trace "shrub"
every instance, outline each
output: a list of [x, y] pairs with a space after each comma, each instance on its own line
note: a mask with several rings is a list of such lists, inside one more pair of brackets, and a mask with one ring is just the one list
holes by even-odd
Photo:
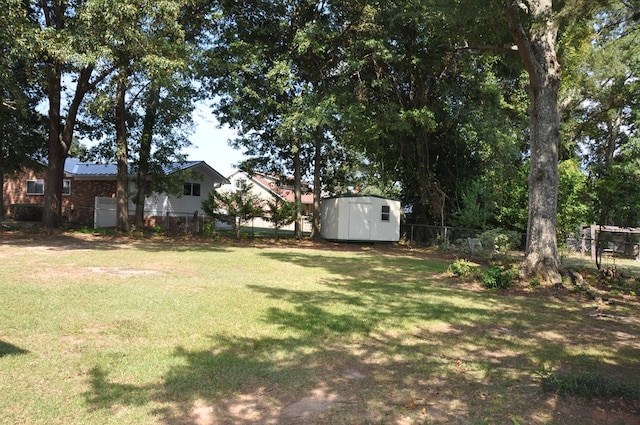
[[462, 277], [469, 276], [474, 274], [478, 267], [477, 265], [468, 261], [461, 259], [449, 265], [448, 271], [457, 276]]
[[498, 253], [506, 253], [511, 250], [516, 249], [520, 244], [521, 236], [519, 232], [506, 230], [501, 228], [495, 228], [482, 233], [479, 238], [483, 246], [484, 247]]
[[13, 204], [9, 206], [9, 212], [12, 218], [16, 220], [23, 221], [41, 221], [43, 214], [43, 206], [34, 204]]
[[517, 276], [518, 272], [516, 269], [510, 269], [504, 270], [500, 265], [492, 265], [484, 271], [481, 277], [483, 286], [489, 289], [506, 289], [512, 286], [514, 281]]

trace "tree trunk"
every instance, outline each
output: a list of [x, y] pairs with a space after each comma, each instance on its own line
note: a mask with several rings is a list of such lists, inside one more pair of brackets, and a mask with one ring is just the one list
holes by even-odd
[[[4, 150], [3, 146], [4, 138], [0, 136], [0, 231], [4, 220]], [[5, 133], [3, 128], [2, 134], [6, 134]]]
[[61, 119], [60, 115], [61, 105], [61, 65], [57, 62], [50, 65], [47, 88], [47, 92], [49, 104], [48, 119], [48, 158], [44, 189], [43, 208], [43, 215], [42, 222], [43, 226], [50, 228], [55, 228], [60, 225], [62, 212], [61, 207], [62, 185], [64, 170], [64, 164], [67, 152], [62, 144], [60, 126], [61, 128]]
[[137, 176], [137, 195], [135, 215], [135, 226], [141, 229], [144, 225], [144, 207], [146, 196], [146, 189], [153, 135], [157, 117], [157, 111], [160, 93], [159, 85], [153, 84], [147, 97], [146, 103], [145, 114], [143, 122], [143, 129], [140, 144], [139, 160]]
[[321, 173], [322, 163], [321, 159], [322, 153], [321, 149], [322, 143], [322, 129], [319, 127], [317, 132], [315, 141], [314, 164], [313, 202], [312, 229], [311, 239], [316, 240], [320, 240], [320, 219], [321, 221], [320, 213], [321, 203], [320, 205], [321, 197]]
[[49, 103], [48, 127], [49, 132], [48, 153], [48, 160], [44, 192], [43, 226], [51, 228], [59, 227], [62, 220], [62, 192], [64, 173], [64, 164], [73, 139], [73, 134], [80, 106], [86, 93], [92, 88], [89, 81], [95, 67], [90, 65], [79, 71], [74, 96], [69, 106], [64, 125], [61, 116], [61, 94], [62, 90], [61, 77], [62, 66], [59, 62], [50, 63], [47, 92]]
[[[613, 161], [615, 152], [618, 146], [619, 135], [621, 130], [622, 120], [622, 111], [616, 111], [613, 120], [609, 127], [606, 139], [604, 163], [605, 174], [608, 174]], [[609, 191], [604, 191], [599, 194], [601, 209], [599, 215], [599, 225], [606, 225], [610, 224], [611, 217], [612, 205], [615, 202], [612, 198], [612, 193]]]
[[293, 164], [294, 162], [294, 192], [296, 208], [296, 217], [294, 229], [294, 237], [301, 240], [303, 231], [302, 225], [302, 209], [301, 194], [302, 196], [301, 187], [301, 151], [299, 142], [297, 140], [294, 145]]
[[127, 137], [126, 112], [125, 98], [127, 89], [128, 69], [123, 66], [119, 72], [116, 99], [115, 117], [116, 133], [116, 137], [117, 175], [117, 187], [116, 228], [120, 231], [129, 231], [128, 206], [128, 160]]
[[[58, 227], [62, 220], [62, 194], [64, 171], [64, 164], [73, 139], [73, 134], [79, 109], [86, 93], [111, 73], [110, 69], [104, 70], [102, 74], [93, 84], [89, 84], [95, 65], [88, 65], [79, 70], [73, 99], [69, 105], [66, 119], [62, 120], [61, 113], [62, 85], [62, 70], [65, 65], [50, 52], [40, 52], [46, 57], [47, 73], [47, 95], [49, 103], [48, 124], [48, 161], [45, 182], [43, 202], [43, 226], [51, 228]], [[68, 2], [48, 2], [42, 1], [38, 3], [41, 10], [44, 25], [44, 29], [56, 32], [62, 32], [67, 25], [66, 21], [69, 17]]]
[[[506, 7], [510, 28], [530, 79], [530, 103], [529, 112], [530, 148], [531, 153], [528, 183], [529, 187], [529, 205], [526, 250], [522, 271], [525, 276], [539, 275], [553, 283], [561, 283], [560, 268], [557, 249], [557, 233], [558, 159], [559, 129], [558, 92], [561, 72], [556, 53], [556, 42], [558, 29], [552, 10], [552, 0], [530, 0], [526, 1], [506, 0]], [[523, 25], [523, 21], [531, 22], [528, 34]], [[523, 12], [530, 15], [528, 20], [520, 19]]]
[[560, 283], [559, 270], [560, 266], [557, 251], [557, 202], [559, 177], [558, 172], [558, 133], [557, 110], [557, 87], [543, 87], [541, 88], [532, 88], [532, 105], [530, 114], [531, 148], [530, 172], [528, 181], [529, 187], [529, 208], [527, 241], [525, 255], [524, 271], [528, 275], [540, 275], [554, 283]]

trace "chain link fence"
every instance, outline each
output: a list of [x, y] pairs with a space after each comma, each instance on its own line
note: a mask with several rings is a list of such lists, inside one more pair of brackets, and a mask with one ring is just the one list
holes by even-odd
[[456, 227], [427, 225], [423, 224], [401, 223], [401, 239], [402, 239], [413, 245], [434, 246], [469, 246], [469, 239], [476, 239], [484, 231], [477, 229], [473, 229]]

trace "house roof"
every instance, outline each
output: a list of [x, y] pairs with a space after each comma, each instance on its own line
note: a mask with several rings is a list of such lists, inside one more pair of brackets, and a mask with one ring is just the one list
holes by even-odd
[[[64, 170], [67, 175], [81, 177], [87, 177], [91, 176], [102, 177], [113, 177], [117, 176], [117, 164], [101, 164], [97, 163], [83, 162], [76, 158], [68, 158], [65, 162]], [[183, 163], [176, 162], [171, 164], [165, 165], [163, 169], [165, 173], [170, 174], [175, 172], [187, 170], [194, 167], [199, 166], [205, 167], [220, 183], [230, 183], [227, 179], [218, 172], [203, 161], [188, 161]]]
[[105, 164], [82, 162], [76, 158], [68, 158], [65, 162], [64, 170], [66, 174], [77, 176], [117, 176], [117, 164]]
[[[295, 202], [295, 194], [294, 190], [282, 188], [278, 187], [272, 180], [263, 176], [258, 175], [254, 175], [250, 178], [255, 181], [268, 190], [275, 194], [279, 196], [283, 199], [290, 202]], [[304, 204], [313, 204], [313, 200], [314, 198], [313, 193], [303, 193], [301, 197], [301, 202]]]

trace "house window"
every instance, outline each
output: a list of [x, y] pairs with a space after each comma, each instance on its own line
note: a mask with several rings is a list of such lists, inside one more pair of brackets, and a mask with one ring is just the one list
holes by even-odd
[[26, 189], [27, 195], [43, 195], [44, 193], [44, 180], [27, 180], [26, 185]]
[[63, 195], [71, 195], [71, 180], [63, 180], [62, 196]]
[[387, 205], [383, 205], [381, 209], [381, 220], [384, 221], [389, 221], [390, 219], [390, 207]]
[[235, 181], [235, 185], [236, 189], [242, 190], [246, 187], [247, 183], [246, 179], [240, 178]]
[[184, 186], [184, 195], [187, 196], [200, 196], [200, 184], [198, 183], [185, 183]]
[[[27, 195], [44, 195], [44, 180], [27, 180], [26, 185]], [[71, 180], [63, 180], [62, 195], [71, 195]]]

